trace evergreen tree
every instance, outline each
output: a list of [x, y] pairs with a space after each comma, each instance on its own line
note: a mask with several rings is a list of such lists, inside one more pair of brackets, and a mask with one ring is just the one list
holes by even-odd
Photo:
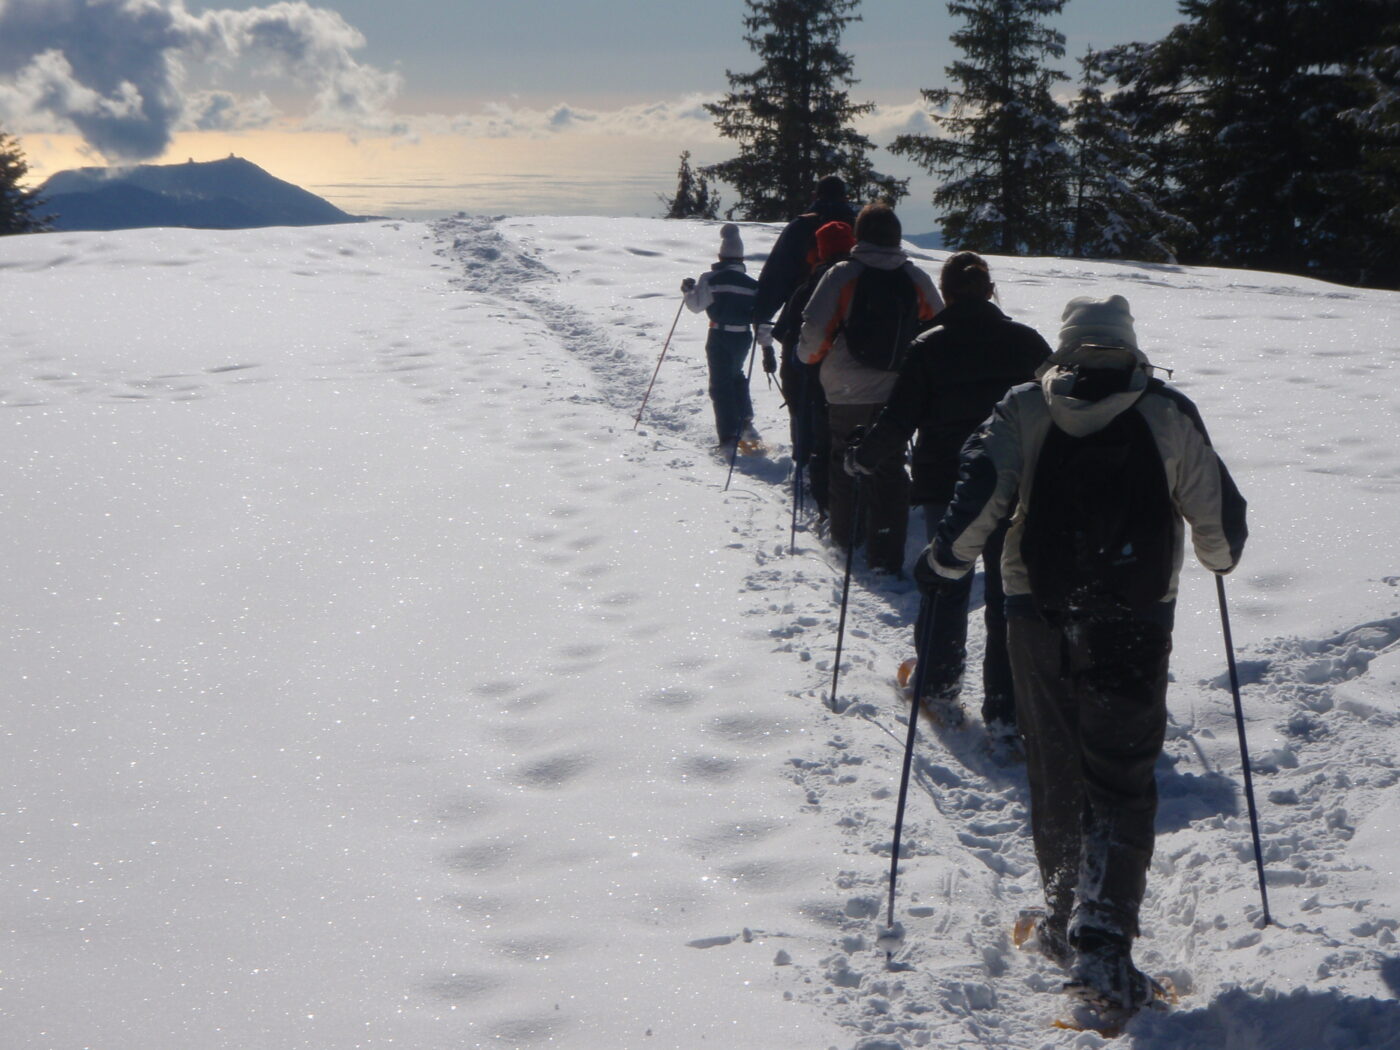
[[1376, 217], [1370, 236], [1360, 247], [1358, 263], [1363, 269], [1357, 280], [1361, 283], [1375, 283], [1394, 288], [1400, 287], [1400, 255], [1394, 248], [1400, 241], [1400, 20], [1396, 20], [1376, 41], [1374, 46], [1349, 70], [1364, 98], [1363, 104], [1342, 113], [1342, 118], [1357, 129], [1367, 143], [1361, 174], [1362, 189], [1366, 199], [1361, 208], [1363, 214]]
[[1153, 137], [1138, 135], [1132, 120], [1106, 97], [1103, 90], [1110, 69], [1117, 68], [1118, 60], [1113, 52], [1090, 52], [1081, 61], [1084, 85], [1070, 109], [1074, 142], [1070, 211], [1072, 217], [1070, 255], [1081, 258], [1124, 258], [1175, 263], [1178, 245], [1196, 232], [1192, 226], [1157, 203], [1167, 195]]
[[37, 215], [37, 210], [44, 203], [36, 191], [22, 188], [20, 184], [29, 170], [18, 141], [13, 137], [0, 130], [0, 235], [39, 232], [47, 229], [50, 217]]
[[880, 197], [892, 203], [907, 194], [907, 181], [876, 174], [868, 158], [875, 145], [852, 128], [852, 120], [873, 110], [873, 103], [852, 103], [846, 89], [855, 84], [852, 57], [839, 48], [843, 28], [860, 17], [853, 13], [860, 0], [746, 0], [745, 40], [763, 62], [755, 73], [726, 72], [731, 90], [722, 100], [707, 106], [721, 135], [739, 142], [739, 156], [703, 169], [705, 173], [734, 187], [739, 198], [727, 215], [757, 221], [788, 220], [809, 205], [818, 179], [831, 173], [842, 177], [853, 200]]
[[1007, 254], [1055, 254], [1066, 245], [1069, 155], [1065, 147], [1066, 110], [1051, 95], [1053, 85], [1068, 78], [1044, 63], [1064, 56], [1064, 36], [1044, 23], [1047, 17], [1061, 12], [1066, 0], [949, 0], [948, 10], [966, 24], [950, 38], [966, 57], [945, 69], [958, 88], [924, 90], [921, 95], [934, 109], [932, 120], [943, 130], [942, 136], [902, 135], [892, 144], [891, 151], [911, 158], [943, 181], [932, 199], [941, 212], [944, 238], [949, 247]]
[[1394, 0], [1354, 0], [1343, 6], [1324, 0], [1181, 0], [1185, 21], [1155, 45], [1138, 46], [1134, 59], [1118, 68], [1117, 79], [1129, 89], [1114, 107], [1171, 139], [1166, 163], [1167, 207], [1194, 225], [1198, 235], [1182, 248], [1183, 261], [1283, 271], [1340, 280], [1394, 283], [1400, 276], [1394, 228], [1386, 218], [1397, 207], [1396, 168], [1385, 161], [1387, 105], [1383, 99], [1388, 49], [1376, 45], [1395, 34]]
[[718, 217], [719, 197], [712, 192], [705, 173], [695, 173], [690, 164], [690, 150], [681, 152], [676, 194], [669, 198], [664, 196], [660, 198], [667, 209], [665, 218], [676, 219], [689, 218], [714, 219]]

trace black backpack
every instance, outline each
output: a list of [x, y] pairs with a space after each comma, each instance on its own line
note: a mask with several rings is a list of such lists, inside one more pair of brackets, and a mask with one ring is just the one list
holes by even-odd
[[1152, 608], [1167, 593], [1173, 567], [1175, 512], [1161, 455], [1145, 418], [1134, 405], [1097, 433], [1075, 438], [1052, 424], [1037, 462], [1021, 540], [1021, 553], [1028, 575], [1032, 599], [1043, 616], [1052, 619], [1115, 615]]
[[864, 265], [856, 280], [849, 312], [841, 327], [847, 349], [856, 360], [869, 367], [889, 371], [899, 370], [910, 342], [919, 332], [917, 289], [912, 278], [901, 266], [891, 271]]

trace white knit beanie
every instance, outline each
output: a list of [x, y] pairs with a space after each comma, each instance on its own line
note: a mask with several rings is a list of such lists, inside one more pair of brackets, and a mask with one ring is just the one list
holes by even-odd
[[720, 259], [743, 259], [745, 253], [739, 227], [733, 223], [726, 223], [720, 229], [721, 243], [719, 254]]
[[1122, 295], [1114, 295], [1105, 300], [1097, 300], [1086, 297], [1071, 299], [1064, 309], [1058, 347], [1061, 353], [1085, 344], [1106, 345], [1137, 349], [1137, 343], [1128, 301]]

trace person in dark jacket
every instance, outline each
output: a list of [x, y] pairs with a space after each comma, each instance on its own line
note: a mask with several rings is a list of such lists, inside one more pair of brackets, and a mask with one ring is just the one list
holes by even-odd
[[[1065, 307], [1059, 347], [1037, 382], [1013, 388], [965, 445], [954, 499], [914, 570], [926, 586], [965, 575], [1007, 514], [1012, 514], [1002, 561], [1007, 600], [1010, 653], [1030, 790], [1032, 834], [1047, 906], [1035, 938], [1044, 954], [1071, 967], [1066, 989], [1093, 1004], [1130, 1013], [1153, 996], [1152, 983], [1132, 964], [1131, 951], [1153, 851], [1157, 799], [1154, 768], [1164, 742], [1171, 635], [1187, 522], [1197, 559], [1209, 570], [1224, 575], [1238, 564], [1247, 536], [1245, 502], [1213, 447], [1194, 403], [1151, 375], [1151, 364], [1138, 348], [1128, 301], [1116, 295], [1102, 301], [1075, 298]], [[1082, 476], [1097, 454], [1103, 463], [1132, 464], [1120, 483], [1123, 520], [1134, 521], [1136, 539], [1084, 542], [1102, 528], [1115, 493]], [[1068, 542], [1045, 522], [1075, 522], [1077, 531]], [[1075, 460], [1075, 449], [1098, 450]]]
[[738, 225], [727, 223], [721, 227], [720, 259], [698, 279], [686, 278], [681, 285], [686, 306], [693, 312], [706, 312], [710, 320], [706, 351], [709, 373], [709, 394], [712, 401], [720, 451], [735, 448], [747, 454], [759, 451], [762, 443], [752, 425], [753, 411], [745, 363], [753, 344], [752, 321], [757, 282], [745, 272], [743, 245]]
[[[830, 440], [826, 417], [828, 408], [821, 386], [818, 367], [801, 363], [796, 354], [805, 307], [821, 278], [831, 267], [848, 258], [856, 242], [852, 225], [842, 221], [832, 221], [821, 226], [815, 234], [817, 261], [810, 274], [790, 296], [771, 332], [781, 348], [781, 361], [778, 367], [779, 382], [789, 413], [793, 458], [797, 470], [807, 470], [808, 488], [822, 518], [826, 517], [828, 502], [828, 463]], [[759, 343], [765, 343], [764, 330], [760, 327]]]
[[[815, 235], [820, 228], [830, 222], [841, 222], [854, 226], [857, 211], [847, 199], [844, 181], [839, 176], [828, 175], [817, 182], [815, 197], [808, 209], [785, 226], [765, 261], [758, 278], [758, 290], [754, 305], [754, 324], [767, 324], [788, 301], [800, 284], [806, 279], [817, 262]], [[791, 322], [800, 327], [801, 317], [800, 312]]]
[[[938, 284], [946, 307], [934, 318], [934, 327], [917, 337], [885, 408], [869, 434], [851, 455], [853, 469], [869, 475], [890, 459], [902, 456], [908, 439], [917, 432], [912, 461], [911, 503], [922, 506], [929, 540], [954, 494], [962, 445], [1012, 386], [1031, 381], [1051, 350], [1037, 331], [1011, 320], [992, 302], [996, 291], [986, 262], [973, 252], [958, 252], [945, 261]], [[936, 718], [955, 723], [961, 719], [959, 699], [963, 676], [972, 575], [923, 598], [915, 631], [916, 657], [930, 660], [921, 701]], [[1007, 741], [1014, 736], [1015, 706], [1006, 642], [1006, 621], [999, 565], [1004, 527], [990, 534], [982, 551], [984, 575], [984, 616], [987, 637], [983, 665], [982, 718], [990, 736]]]

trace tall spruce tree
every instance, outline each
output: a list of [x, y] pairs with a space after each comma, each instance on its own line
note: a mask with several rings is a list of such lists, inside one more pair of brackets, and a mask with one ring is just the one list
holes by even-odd
[[1070, 207], [1071, 218], [1069, 254], [1081, 258], [1123, 258], [1175, 263], [1179, 246], [1196, 232], [1190, 224], [1157, 203], [1166, 197], [1156, 139], [1138, 134], [1131, 119], [1117, 108], [1102, 90], [1117, 62], [1115, 52], [1090, 52], [1081, 60], [1082, 88], [1069, 110], [1073, 129], [1073, 166]]
[[942, 228], [946, 244], [958, 248], [1007, 254], [1055, 254], [1065, 248], [1070, 158], [1065, 143], [1066, 110], [1050, 94], [1054, 84], [1069, 78], [1045, 63], [1064, 56], [1064, 36], [1044, 22], [1061, 11], [1066, 0], [950, 0], [947, 10], [965, 23], [950, 39], [966, 56], [944, 70], [957, 87], [923, 90], [923, 98], [935, 109], [931, 116], [943, 135], [901, 135], [890, 149], [912, 159], [943, 181], [932, 200], [943, 213]]
[[1186, 218], [1199, 232], [1182, 250], [1183, 261], [1284, 271], [1337, 280], [1392, 284], [1400, 279], [1400, 251], [1391, 219], [1398, 204], [1395, 168], [1386, 168], [1385, 69], [1394, 52], [1377, 44], [1395, 34], [1394, 0], [1354, 0], [1342, 6], [1328, 0], [1181, 0], [1184, 22], [1159, 42], [1139, 47], [1114, 73], [1126, 90], [1113, 103], [1145, 129], [1162, 129], [1170, 139], [1167, 159], [1168, 209]]
[[712, 192], [708, 179], [704, 173], [696, 173], [690, 165], [690, 150], [681, 152], [677, 180], [677, 188], [674, 196], [660, 198], [667, 209], [664, 217], [671, 219], [693, 218], [714, 219], [718, 217], [719, 200], [718, 195]]
[[1357, 281], [1400, 289], [1400, 194], [1400, 19], [1396, 19], [1349, 71], [1363, 96], [1363, 103], [1342, 113], [1342, 119], [1354, 127], [1367, 143], [1360, 176], [1365, 200], [1359, 210], [1374, 219], [1365, 242], [1359, 248], [1358, 262], [1363, 269]]
[[39, 232], [48, 229], [49, 217], [37, 213], [43, 202], [36, 190], [22, 188], [21, 183], [28, 172], [28, 166], [18, 141], [12, 136], [0, 130], [0, 235]]
[[847, 89], [855, 84], [852, 56], [840, 49], [842, 30], [857, 19], [858, 0], [746, 0], [745, 40], [763, 62], [753, 73], [726, 72], [731, 92], [707, 107], [721, 136], [739, 142], [739, 155], [704, 169], [705, 174], [733, 186], [739, 198], [727, 215], [755, 221], [790, 220], [810, 203], [818, 179], [831, 173], [842, 177], [853, 200], [880, 198], [893, 203], [907, 194], [907, 181], [876, 173], [868, 157], [875, 145], [853, 129], [852, 121], [874, 109], [873, 104], [851, 102]]

